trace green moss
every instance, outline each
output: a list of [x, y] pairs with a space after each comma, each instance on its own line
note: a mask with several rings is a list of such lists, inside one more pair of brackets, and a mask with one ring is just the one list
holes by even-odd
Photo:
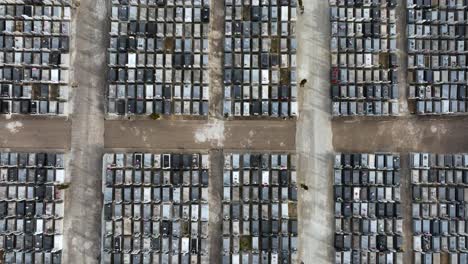
[[150, 113], [150, 117], [152, 120], [156, 120], [160, 119], [160, 115], [156, 113], [152, 113], [151, 115]]
[[243, 251], [248, 251], [252, 250], [251, 240], [251, 236], [241, 236], [240, 239], [240, 250]]
[[246, 5], [247, 6], [244, 6], [242, 10], [243, 16], [243, 20], [251, 20], [250, 16], [251, 12], [250, 6]]
[[56, 100], [59, 96], [59, 86], [54, 84], [53, 84], [51, 85], [50, 86], [50, 95], [49, 95], [51, 99]]
[[63, 183], [59, 185], [56, 187], [60, 190], [64, 190], [69, 188], [70, 187], [70, 183]]
[[175, 42], [173, 37], [166, 37], [164, 40], [164, 45], [165, 51], [170, 52], [172, 52], [174, 49], [174, 42]]
[[289, 211], [288, 214], [290, 218], [297, 218], [297, 204], [295, 203], [289, 202], [288, 211]]
[[281, 68], [280, 71], [280, 84], [284, 85], [288, 85], [290, 82], [290, 70], [287, 68]]
[[190, 235], [190, 228], [189, 230], [190, 225], [189, 222], [185, 221], [183, 221], [182, 224], [182, 234], [185, 236]]
[[280, 38], [276, 37], [271, 37], [271, 45], [270, 49], [271, 53], [278, 53], [280, 50]]

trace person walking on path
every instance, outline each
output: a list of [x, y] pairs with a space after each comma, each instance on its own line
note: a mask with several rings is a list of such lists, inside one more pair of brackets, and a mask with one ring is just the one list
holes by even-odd
[[300, 14], [303, 14], [304, 12], [303, 0], [298, 0], [300, 10]]

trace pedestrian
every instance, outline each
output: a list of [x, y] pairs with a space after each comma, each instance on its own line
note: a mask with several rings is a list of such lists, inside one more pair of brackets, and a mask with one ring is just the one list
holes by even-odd
[[302, 0], [297, 1], [299, 2], [300, 12], [302, 15], [304, 12], [304, 8]]
[[300, 83], [300, 87], [305, 87], [303, 86], [307, 83], [307, 79], [302, 79]]

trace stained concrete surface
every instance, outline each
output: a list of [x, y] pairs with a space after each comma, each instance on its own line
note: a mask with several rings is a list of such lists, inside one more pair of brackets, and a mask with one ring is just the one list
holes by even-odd
[[377, 151], [414, 152], [426, 152], [445, 153], [468, 152], [468, 116], [461, 117], [441, 118], [425, 118], [410, 116], [393, 119], [376, 121], [367, 120], [333, 121], [333, 143], [337, 151], [353, 151], [362, 152]]
[[208, 193], [209, 191], [209, 233], [209, 263], [221, 263], [222, 241], [222, 203], [221, 205], [223, 188], [222, 180], [224, 159], [223, 151], [219, 149], [214, 149], [209, 152], [210, 156], [210, 175]]
[[211, 117], [210, 120], [170, 121], [163, 120], [115, 121], [105, 121], [105, 147], [108, 149], [115, 148], [138, 149], [212, 149], [226, 148], [235, 149], [258, 150], [295, 150], [295, 142], [294, 137], [296, 130], [294, 121], [267, 121], [263, 120], [257, 121], [247, 121], [243, 120], [229, 121], [222, 121]]
[[406, 12], [406, 1], [402, 0], [397, 0], [399, 5], [396, 8], [396, 13], [397, 19], [396, 23], [397, 31], [397, 50], [396, 52], [398, 60], [398, 69], [399, 95], [399, 109], [400, 115], [409, 115], [410, 113], [408, 112], [409, 108], [407, 98], [407, 89], [406, 85], [407, 79], [407, 48], [406, 27], [407, 23]]
[[334, 220], [332, 212], [333, 204], [333, 198], [331, 188], [331, 171], [333, 152], [330, 109], [331, 105], [329, 89], [330, 85], [329, 80], [330, 59], [329, 46], [329, 23], [328, 0], [304, 1], [305, 9], [304, 14], [299, 15], [296, 28], [298, 45], [297, 61], [298, 65], [298, 81], [307, 80], [305, 86], [299, 89], [299, 103], [300, 113], [297, 124], [296, 137], [296, 150], [299, 158], [298, 177], [298, 183], [308, 186], [308, 190], [300, 188], [298, 197], [299, 235], [299, 260], [306, 264], [319, 263], [332, 263], [334, 254], [333, 244]]
[[218, 0], [216, 1], [211, 1], [210, 19], [209, 44], [209, 75], [210, 79], [209, 86], [210, 86], [209, 117], [217, 119], [223, 119], [223, 99], [224, 93], [223, 85], [224, 46], [224, 1]]
[[72, 121], [71, 134], [71, 149], [69, 166], [67, 172], [70, 185], [66, 192], [65, 206], [63, 263], [99, 263], [100, 257], [101, 212], [102, 208], [101, 179], [101, 167], [104, 142], [104, 92], [106, 81], [106, 47], [108, 43], [108, 35], [109, 29], [107, 17], [107, 5], [111, 1], [103, 0], [80, 0], [75, 10], [73, 22], [74, 28], [73, 36], [74, 50], [72, 54], [73, 86], [72, 96], [73, 100], [71, 117]]
[[[269, 120], [250, 120], [222, 121], [217, 119], [203, 120], [135, 120], [131, 121], [125, 120], [98, 120], [98, 116], [94, 116], [95, 122], [89, 124], [90, 129], [105, 125], [105, 134], [104, 138], [106, 148], [153, 149], [198, 149], [221, 148], [261, 150], [267, 149], [295, 151], [295, 138], [296, 128], [294, 120], [273, 121]], [[69, 150], [71, 146], [71, 134], [78, 134], [76, 124], [80, 114], [70, 114], [73, 119], [54, 119], [42, 120], [17, 118], [9, 120], [0, 120], [0, 147], [11, 148], [60, 149]], [[75, 107], [81, 107], [86, 104], [77, 99]], [[82, 85], [75, 90], [81, 89]]]
[[22, 119], [18, 117], [16, 117], [9, 119], [4, 119], [0, 120], [0, 148], [26, 149], [40, 149], [44, 150], [51, 149], [57, 149], [70, 150], [70, 138], [71, 122], [64, 119], [31, 119], [33, 118]]

